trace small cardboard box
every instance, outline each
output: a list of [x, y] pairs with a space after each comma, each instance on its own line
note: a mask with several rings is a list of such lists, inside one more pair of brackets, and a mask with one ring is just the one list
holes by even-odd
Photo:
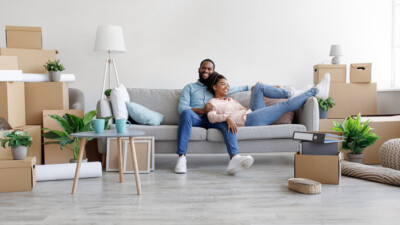
[[294, 167], [294, 178], [305, 178], [313, 180], [319, 182], [323, 184], [339, 184], [341, 176], [340, 156], [341, 152], [336, 155], [303, 155], [298, 152], [295, 154]]
[[25, 82], [25, 97], [26, 119], [26, 124], [31, 125], [43, 125], [43, 110], [69, 110], [69, 105], [68, 84], [64, 82]]
[[31, 191], [35, 187], [36, 183], [36, 173], [35, 169], [36, 157], [26, 157], [26, 160], [0, 160], [0, 192], [12, 192], [27, 191]]
[[7, 48], [0, 48], [0, 56], [18, 56], [18, 69], [23, 71], [23, 73], [31, 73], [48, 74], [48, 72], [43, 66], [48, 60], [52, 60], [52, 61], [56, 59], [56, 50], [43, 50], [29, 49]]
[[[18, 129], [19, 130], [25, 131], [29, 133], [33, 140], [32, 139], [32, 144], [28, 149], [27, 156], [35, 156], [37, 161], [36, 165], [42, 164], [42, 143], [41, 130], [41, 126], [35, 125], [25, 125], [27, 126], [23, 126], [17, 127], [11, 130], [4, 131], [0, 131], [1, 138], [4, 132], [11, 132]], [[3, 160], [9, 160], [13, 159], [11, 149], [6, 143], [6, 150], [1, 147], [0, 148], [0, 159]]]
[[16, 56], [0, 56], [0, 70], [18, 70], [18, 57]]
[[16, 127], [21, 126], [26, 124], [25, 113], [25, 93], [24, 82], [0, 82], [0, 117], [4, 117], [12, 127]]
[[330, 86], [329, 96], [332, 97], [336, 105], [332, 108], [328, 110], [328, 114], [327, 118], [346, 118], [347, 116], [356, 115], [360, 113], [363, 115], [373, 115], [377, 114], [377, 83], [367, 83], [363, 84], [359, 83], [331, 83]]
[[333, 83], [346, 83], [346, 65], [337, 65], [323, 64], [319, 64], [314, 66], [314, 78], [313, 80], [314, 84], [318, 84], [326, 73], [330, 73], [330, 82]]
[[[364, 122], [369, 119], [372, 121], [370, 125], [372, 132], [377, 134], [380, 138], [376, 141], [374, 145], [368, 147], [363, 151], [363, 155], [364, 153], [362, 164], [380, 164], [379, 155], [379, 150], [382, 144], [387, 141], [391, 139], [400, 137], [400, 115], [395, 116], [361, 116], [361, 122]], [[333, 121], [337, 122], [342, 123], [344, 119], [321, 119], [319, 122], [320, 131], [330, 131], [333, 126]], [[344, 150], [341, 148], [341, 144], [339, 144], [339, 147], [342, 152], [345, 153], [349, 152], [349, 150]]]
[[[65, 147], [61, 150], [59, 144], [51, 144], [47, 145], [44, 145], [44, 164], [50, 164], [69, 163], [70, 159], [74, 158], [73, 152], [69, 149]], [[58, 130], [63, 130], [54, 119], [48, 115], [57, 115], [62, 116], [67, 113], [77, 116], [82, 118], [84, 114], [83, 110], [43, 110], [43, 127], [46, 128]], [[43, 142], [44, 143], [48, 141], [52, 141], [54, 140], [45, 139], [44, 137]], [[84, 158], [86, 157], [84, 154]], [[48, 131], [43, 131], [46, 132]]]
[[372, 63], [360, 63], [356, 64], [351, 64], [350, 69], [350, 82], [353, 83], [371, 83], [371, 71]]
[[7, 48], [12, 48], [33, 49], [42, 49], [42, 31], [41, 27], [35, 27], [13, 26], [6, 26], [6, 44]]

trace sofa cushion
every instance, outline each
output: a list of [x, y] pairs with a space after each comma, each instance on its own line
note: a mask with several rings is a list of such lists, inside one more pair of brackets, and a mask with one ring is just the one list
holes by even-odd
[[164, 115], [164, 119], [161, 125], [176, 125], [179, 123], [179, 119], [180, 113], [179, 115], [178, 108], [179, 100], [181, 93], [182, 89], [150, 89], [132, 88], [128, 88], [128, 92], [130, 97], [130, 101], [131, 101], [144, 106], [149, 109], [155, 111]]
[[[293, 131], [306, 131], [306, 126], [299, 124], [286, 124], [284, 125], [276, 125], [262, 126], [258, 126], [238, 127], [237, 139], [238, 141], [253, 140], [273, 139], [286, 138], [293, 138]], [[207, 140], [217, 142], [224, 142], [221, 132], [219, 130], [212, 128], [214, 129], [208, 129], [207, 134]]]
[[113, 88], [111, 92], [110, 97], [113, 113], [115, 119], [128, 119], [128, 111], [125, 102], [128, 101], [129, 103], [129, 95], [127, 91], [127, 90], [123, 84], [119, 84], [121, 85], [118, 87]]
[[[134, 129], [141, 130], [145, 132], [145, 136], [154, 136], [156, 141], [177, 141], [178, 126], [176, 125], [163, 125], [157, 126], [139, 125], [136, 124], [132, 125], [132, 129]], [[205, 141], [207, 136], [206, 132], [208, 131], [204, 128], [197, 127], [193, 127], [191, 132], [190, 141]]]
[[140, 124], [147, 125], [152, 125], [159, 126], [164, 118], [164, 116], [163, 115], [157, 112], [151, 110], [139, 104], [132, 102], [126, 102], [126, 104], [128, 111], [130, 117], [136, 122]]

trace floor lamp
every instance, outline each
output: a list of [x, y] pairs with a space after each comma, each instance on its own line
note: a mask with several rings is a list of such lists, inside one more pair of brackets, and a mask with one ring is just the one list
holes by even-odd
[[111, 63], [114, 70], [115, 78], [118, 86], [120, 85], [116, 66], [114, 58], [111, 57], [111, 53], [122, 53], [126, 51], [124, 41], [122, 29], [120, 26], [106, 25], [98, 26], [96, 36], [95, 46], [94, 50], [97, 51], [108, 52], [108, 56], [105, 63], [105, 68], [103, 82], [103, 88], [101, 94], [101, 100], [105, 97], [104, 93], [107, 79], [107, 73], [109, 78], [109, 88], [111, 88]]

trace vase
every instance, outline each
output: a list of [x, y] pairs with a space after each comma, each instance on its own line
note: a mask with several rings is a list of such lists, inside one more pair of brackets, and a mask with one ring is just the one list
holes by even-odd
[[[78, 161], [79, 160], [71, 159], [70, 158], [70, 163], [77, 163]], [[88, 162], [88, 159], [86, 158], [81, 160], [83, 161], [81, 162]]]
[[49, 72], [50, 78], [50, 80], [53, 82], [60, 82], [61, 78], [61, 71], [51, 71]]
[[319, 116], [320, 114], [319, 118], [322, 119], [326, 119], [327, 117], [328, 111], [326, 111], [321, 108], [319, 108]]
[[360, 154], [347, 153], [347, 158], [349, 162], [360, 163], [362, 163], [363, 155], [362, 153]]
[[26, 158], [27, 152], [27, 147], [25, 146], [20, 146], [15, 148], [13, 147], [12, 146], [12, 151], [13, 159], [16, 160], [24, 160]]

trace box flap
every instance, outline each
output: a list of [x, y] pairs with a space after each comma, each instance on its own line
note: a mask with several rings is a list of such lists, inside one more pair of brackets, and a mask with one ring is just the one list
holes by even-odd
[[6, 32], [9, 31], [27, 31], [40, 32], [42, 31], [41, 27], [35, 27], [19, 26], [6, 26]]
[[355, 63], [350, 65], [352, 66], [350, 67], [371, 67], [372, 65], [372, 63]]
[[27, 167], [31, 167], [36, 164], [36, 157], [34, 156], [29, 156], [24, 160], [0, 160], [0, 169], [5, 168], [10, 168]]
[[333, 69], [331, 68], [335, 69], [335, 68], [339, 69], [346, 68], [346, 65], [344, 64], [317, 64], [319, 65], [314, 65], [314, 69], [322, 68], [326, 69], [325, 68]]

